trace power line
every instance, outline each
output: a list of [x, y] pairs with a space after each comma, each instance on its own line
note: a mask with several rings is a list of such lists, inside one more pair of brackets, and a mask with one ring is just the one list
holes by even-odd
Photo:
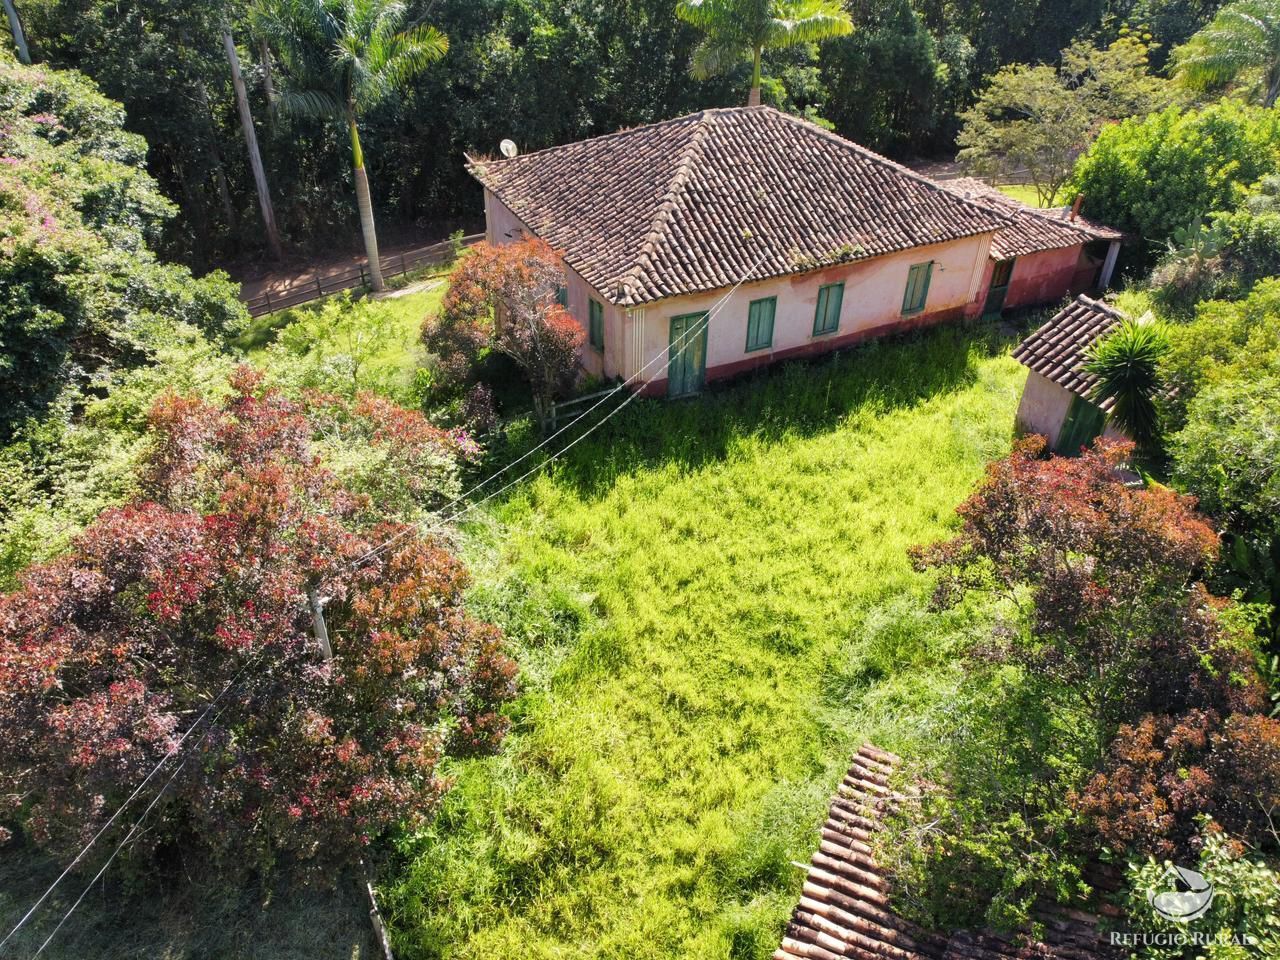
[[[520, 463], [528, 459], [588, 416], [637, 379], [650, 367], [665, 356], [673, 345], [684, 346], [678, 342], [690, 335], [688, 329], [677, 341], [660, 351], [628, 378], [620, 383], [590, 406], [528, 451], [440, 507], [441, 513], [456, 505]], [[767, 257], [767, 252], [742, 275], [740, 279], [713, 305], [706, 318], [706, 325], [717, 314], [730, 297]], [[380, 545], [371, 549], [354, 560], [349, 562], [348, 566], [357, 567], [409, 534], [415, 525], [411, 525]]]
[[[139, 832], [142, 825], [190, 759], [188, 754], [176, 768], [113, 851], [99, 870], [89, 882], [76, 900], [66, 912], [32, 957], [33, 960], [41, 955], [97, 882], [101, 879], [116, 857], [121, 851]], [[216, 722], [227, 708], [224, 706], [216, 715], [198, 742], [197, 747], [207, 740]]]
[[0, 948], [4, 947], [28, 921], [53, 892], [81, 861], [88, 852], [113, 824], [159, 771], [178, 751], [189, 736], [209, 714], [251, 664], [252, 660], [245, 664], [210, 703], [196, 720], [151, 770], [132, 792], [39, 898], [0, 942]]
[[[600, 406], [641, 376], [646, 370], [669, 353], [672, 346], [683, 348], [681, 341], [688, 337], [701, 335], [709, 326], [710, 322], [728, 300], [769, 255], [766, 251], [712, 307], [705, 316], [702, 323], [688, 330], [665, 348], [659, 351], [641, 368], [586, 410], [529, 451], [464, 492], [441, 508], [442, 512], [461, 502], [467, 497], [546, 446], [558, 436], [570, 429]], [[441, 518], [444, 523], [452, 522], [547, 466], [601, 426], [639, 396], [639, 392], [635, 392], [579, 436], [542, 462], [492, 493], [452, 515]], [[376, 556], [415, 530], [426, 526], [426, 521], [412, 524], [350, 563], [353, 568]]]

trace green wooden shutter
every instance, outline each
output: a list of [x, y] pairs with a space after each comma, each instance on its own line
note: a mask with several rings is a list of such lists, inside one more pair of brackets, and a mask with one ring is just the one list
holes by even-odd
[[906, 315], [918, 313], [924, 310], [926, 303], [931, 277], [933, 262], [928, 262], [914, 265], [910, 268], [903, 300], [902, 313]]
[[602, 304], [594, 299], [589, 299], [589, 341], [591, 346], [598, 350], [604, 351], [604, 320]]
[[819, 290], [813, 330], [814, 335], [820, 335], [834, 332], [838, 329], [843, 296], [844, 282], [821, 286]]
[[561, 307], [567, 308], [568, 304], [568, 294], [567, 287], [563, 286], [557, 286], [555, 297]]
[[746, 348], [748, 352], [771, 347], [776, 307], [776, 296], [753, 301], [749, 304], [747, 329]]

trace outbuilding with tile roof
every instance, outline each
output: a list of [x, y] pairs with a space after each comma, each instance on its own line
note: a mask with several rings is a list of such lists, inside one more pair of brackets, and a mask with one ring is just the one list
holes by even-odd
[[1108, 419], [1111, 401], [1094, 404], [1090, 397], [1097, 378], [1083, 369], [1092, 344], [1114, 331], [1126, 318], [1123, 313], [1110, 304], [1080, 295], [1046, 323], [1027, 336], [1015, 349], [1013, 357], [1030, 369], [1017, 414], [1018, 429], [1025, 433], [1038, 433], [1045, 436], [1053, 450], [1073, 456], [1100, 435], [1120, 438], [1124, 436]]

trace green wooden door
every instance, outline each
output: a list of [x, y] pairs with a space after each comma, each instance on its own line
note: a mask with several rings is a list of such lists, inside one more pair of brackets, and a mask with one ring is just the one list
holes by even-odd
[[1106, 424], [1106, 414], [1092, 403], [1076, 395], [1072, 400], [1063, 424], [1059, 431], [1056, 452], [1066, 456], [1078, 456], [1083, 448], [1091, 444], [1104, 431]]
[[668, 392], [671, 397], [683, 396], [699, 392], [705, 379], [708, 315], [703, 312], [673, 317], [670, 322], [669, 345]]
[[1014, 264], [1013, 259], [998, 262], [994, 264], [991, 280], [983, 311], [983, 318], [998, 317], [1002, 312]]

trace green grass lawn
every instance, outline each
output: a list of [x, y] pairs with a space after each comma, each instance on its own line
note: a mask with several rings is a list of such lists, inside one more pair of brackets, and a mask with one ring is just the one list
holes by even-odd
[[944, 708], [957, 679], [952, 650], [978, 624], [965, 612], [928, 613], [926, 580], [911, 570], [907, 547], [942, 536], [988, 461], [1007, 452], [1024, 371], [1008, 356], [1009, 343], [987, 330], [938, 330], [906, 342], [874, 345], [812, 364], [787, 366], [692, 401], [635, 403], [471, 530], [475, 610], [505, 627], [524, 669], [514, 728], [502, 756], [457, 765], [457, 786], [431, 830], [401, 841], [402, 862], [383, 885], [400, 958], [728, 958], [770, 956], [797, 896], [819, 821], [854, 748], [867, 737], [890, 749], [913, 750], [931, 713]]
[[423, 318], [437, 310], [447, 289], [446, 276], [438, 271], [414, 277], [414, 282], [401, 292], [377, 298], [365, 296], [349, 300], [336, 297], [255, 319], [235, 343], [248, 360], [278, 374], [293, 370], [293, 376], [308, 385], [340, 390], [344, 387], [375, 390], [412, 405], [413, 379], [425, 355], [419, 340]]
[[997, 187], [1002, 193], [1033, 207], [1041, 207], [1036, 188], [1030, 184], [1004, 184]]

